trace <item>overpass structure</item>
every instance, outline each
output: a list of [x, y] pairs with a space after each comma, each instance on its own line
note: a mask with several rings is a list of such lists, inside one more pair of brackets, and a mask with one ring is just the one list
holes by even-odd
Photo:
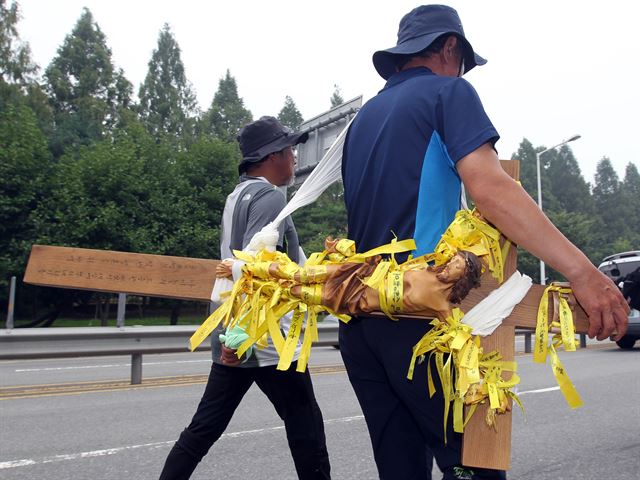
[[309, 138], [306, 143], [298, 145], [297, 155], [298, 161], [295, 174], [295, 188], [303, 182], [319, 162], [338, 136], [359, 110], [362, 105], [362, 96], [358, 96], [321, 114], [306, 121], [300, 126], [300, 132], [309, 132]]

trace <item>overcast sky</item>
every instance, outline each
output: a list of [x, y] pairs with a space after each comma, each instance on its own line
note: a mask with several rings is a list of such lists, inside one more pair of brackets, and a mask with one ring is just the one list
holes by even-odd
[[[237, 81], [240, 95], [255, 117], [278, 114], [286, 95], [291, 96], [306, 120], [328, 110], [334, 84], [339, 85], [345, 100], [361, 95], [367, 100], [385, 85], [371, 64], [372, 52], [395, 45], [399, 19], [420, 3], [401, 0], [374, 1], [240, 0], [213, 1], [181, 0], [19, 0], [23, 18], [17, 26], [22, 39], [30, 44], [34, 59], [44, 70], [87, 6], [105, 35], [116, 66], [122, 68], [137, 93], [164, 22], [169, 24], [181, 50], [187, 76], [196, 91], [201, 109], [208, 109], [221, 77], [228, 68]], [[510, 158], [524, 136], [536, 146], [550, 147], [578, 133], [582, 138], [570, 144], [586, 180], [592, 182], [599, 159], [608, 155], [621, 179], [629, 161], [640, 166], [640, 89], [640, 42], [637, 31], [640, 18], [640, 3], [624, 1], [554, 1], [462, 0], [445, 2], [458, 10], [470, 43], [489, 63], [464, 76], [476, 87], [488, 113], [502, 137], [497, 146], [501, 158]]]

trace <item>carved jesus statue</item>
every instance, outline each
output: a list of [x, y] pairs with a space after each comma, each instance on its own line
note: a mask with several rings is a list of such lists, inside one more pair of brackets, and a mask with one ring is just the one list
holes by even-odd
[[[368, 258], [363, 262], [349, 262], [348, 258], [342, 263], [295, 268], [275, 262], [260, 266], [248, 264], [244, 267], [255, 276], [267, 280], [275, 280], [288, 288], [291, 296], [302, 299], [309, 305], [322, 305], [339, 314], [356, 315], [390, 310], [394, 314], [407, 314], [444, 319], [451, 314], [452, 305], [459, 304], [471, 289], [479, 286], [482, 265], [477, 256], [468, 251], [460, 250], [445, 264], [435, 267], [423, 263], [407, 269], [392, 270], [386, 274], [378, 289], [366, 284], [382, 260], [380, 256]], [[225, 261], [219, 265], [218, 277], [231, 276], [231, 262]], [[327, 254], [336, 253], [335, 247], [338, 241], [328, 238], [325, 244]], [[392, 308], [385, 308], [386, 303]]]

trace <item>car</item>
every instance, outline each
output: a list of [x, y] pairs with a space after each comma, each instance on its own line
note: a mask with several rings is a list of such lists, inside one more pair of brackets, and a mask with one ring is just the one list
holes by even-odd
[[616, 342], [619, 347], [623, 349], [631, 349], [635, 346], [636, 341], [640, 339], [640, 310], [632, 309], [629, 315], [629, 322], [627, 332], [620, 340]]
[[601, 263], [598, 268], [616, 283], [630, 303], [631, 309], [629, 316], [629, 322], [627, 331], [624, 337], [616, 342], [619, 347], [623, 349], [630, 349], [634, 348], [636, 341], [640, 339], [640, 251], [629, 251], [612, 255], [605, 258]]

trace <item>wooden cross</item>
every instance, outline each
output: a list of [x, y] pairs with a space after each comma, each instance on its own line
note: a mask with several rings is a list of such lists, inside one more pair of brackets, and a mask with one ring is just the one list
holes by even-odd
[[[506, 470], [510, 468], [510, 455], [512, 423], [512, 410], [496, 416], [497, 431], [489, 429], [484, 420], [488, 407], [488, 401], [484, 404], [479, 406], [464, 430], [463, 439], [462, 464], [471, 467], [479, 467]], [[489, 336], [481, 338], [484, 353], [498, 350], [506, 361], [514, 360], [515, 351], [515, 327], [535, 329], [539, 304], [546, 287], [534, 284], [525, 297], [514, 309], [509, 317]], [[462, 311], [467, 312], [499, 285], [487, 271], [481, 279], [481, 287], [470, 292], [461, 305]], [[573, 316], [576, 333], [586, 333], [588, 329], [588, 319], [582, 307], [576, 306], [573, 312]], [[512, 244], [504, 268], [504, 279], [508, 279], [517, 269], [517, 248]], [[501, 161], [503, 169], [514, 179], [519, 179], [519, 160]], [[550, 301], [550, 309], [554, 307]]]
[[[217, 260], [213, 260], [61, 247], [33, 245], [24, 279], [26, 283], [45, 286], [182, 299], [208, 302], [215, 279]], [[463, 439], [462, 463], [466, 466], [508, 470], [510, 466], [511, 426], [512, 420], [511, 411], [496, 416], [497, 431], [490, 429], [484, 422], [488, 402], [479, 407], [465, 428]], [[506, 361], [514, 360], [515, 327], [535, 328], [538, 306], [546, 286], [534, 284], [527, 295], [514, 309], [512, 313], [493, 334], [481, 340], [485, 352], [498, 350]], [[466, 313], [499, 285], [487, 271], [483, 276], [480, 288], [472, 290], [460, 307]], [[578, 306], [573, 313], [576, 333], [587, 333], [588, 320], [583, 310]], [[504, 279], [508, 278], [516, 269], [517, 251], [513, 245], [505, 262]], [[519, 175], [519, 161], [501, 161], [504, 169], [516, 180]]]

